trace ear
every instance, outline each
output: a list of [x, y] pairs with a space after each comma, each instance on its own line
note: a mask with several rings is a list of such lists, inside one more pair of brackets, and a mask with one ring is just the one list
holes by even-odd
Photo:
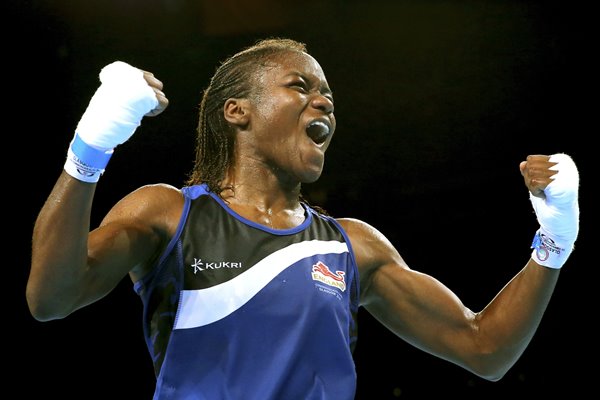
[[240, 127], [244, 127], [248, 125], [249, 121], [249, 110], [248, 103], [247, 99], [229, 98], [231, 99], [227, 99], [224, 105], [224, 118], [230, 123], [236, 126]]

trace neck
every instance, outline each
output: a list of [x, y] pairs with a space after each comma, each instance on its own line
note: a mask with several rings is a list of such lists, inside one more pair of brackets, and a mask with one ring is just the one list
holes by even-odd
[[305, 217], [305, 213], [304, 209], [300, 203], [299, 195], [299, 191], [287, 191], [269, 190], [251, 185], [236, 184], [232, 185], [232, 189], [227, 189], [222, 192], [222, 197], [229, 205], [233, 210], [247, 219], [262, 225], [275, 229], [288, 229], [297, 226], [303, 222]]

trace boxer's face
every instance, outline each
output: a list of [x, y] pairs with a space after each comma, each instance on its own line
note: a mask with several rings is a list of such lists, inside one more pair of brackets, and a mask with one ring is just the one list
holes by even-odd
[[322, 68], [316, 60], [308, 54], [296, 52], [285, 52], [274, 57], [265, 68], [260, 69], [255, 78], [257, 91], [250, 101], [251, 119], [249, 130], [251, 137], [252, 157], [261, 162], [281, 178], [289, 179], [293, 182], [312, 182], [318, 179], [323, 170], [325, 153], [331, 141], [336, 125], [334, 114], [333, 97]]

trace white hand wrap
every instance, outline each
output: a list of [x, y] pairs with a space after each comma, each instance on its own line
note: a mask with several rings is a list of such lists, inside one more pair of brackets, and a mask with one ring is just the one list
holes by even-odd
[[532, 246], [533, 250], [532, 257], [538, 264], [551, 268], [559, 269], [563, 266], [572, 251], [579, 232], [579, 206], [578, 202], [579, 174], [576, 166], [570, 156], [561, 153], [550, 156], [550, 161], [558, 163], [550, 168], [559, 172], [552, 177], [553, 181], [544, 189], [546, 199], [533, 196], [530, 192], [530, 197], [540, 228], [536, 233]]
[[116, 61], [104, 67], [100, 73], [101, 84], [93, 96], [76, 129], [75, 135], [70, 145], [64, 169], [72, 176], [86, 182], [97, 182], [104, 171], [115, 147], [127, 141], [139, 126], [144, 115], [158, 106], [158, 101], [153, 90], [144, 79], [143, 72], [139, 69], [120, 61]]

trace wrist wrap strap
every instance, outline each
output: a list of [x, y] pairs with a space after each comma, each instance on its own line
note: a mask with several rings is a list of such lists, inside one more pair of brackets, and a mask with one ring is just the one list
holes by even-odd
[[67, 157], [64, 168], [67, 173], [77, 179], [86, 182], [93, 183], [98, 182], [99, 178], [103, 174], [108, 163], [113, 153], [113, 148], [105, 151], [99, 150], [87, 144], [76, 134], [71, 142], [67, 153]]
[[533, 249], [531, 257], [537, 263], [548, 268], [559, 269], [562, 267], [570, 255], [574, 247], [574, 241], [566, 242], [554, 238], [541, 227], [540, 226], [534, 237], [531, 247]]

